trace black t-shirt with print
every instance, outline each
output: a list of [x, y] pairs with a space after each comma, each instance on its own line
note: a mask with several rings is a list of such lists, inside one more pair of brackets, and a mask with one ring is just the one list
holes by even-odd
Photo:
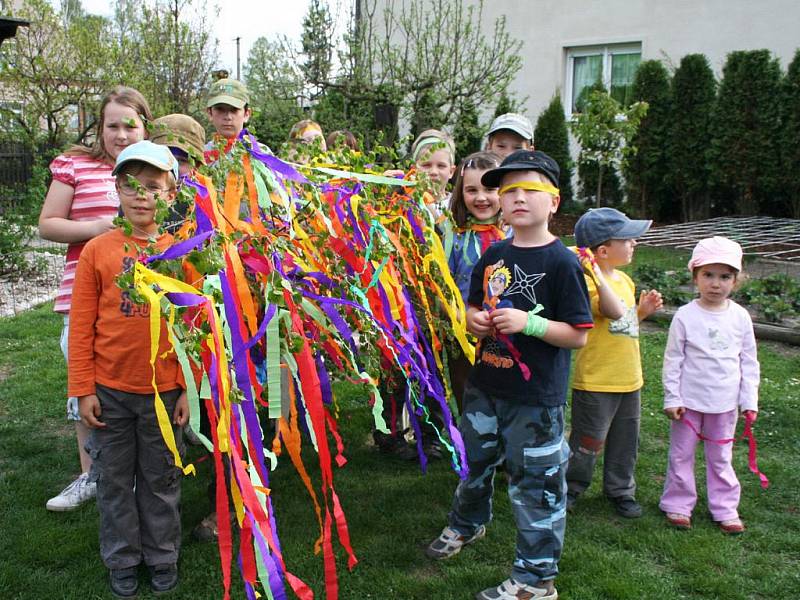
[[[549, 320], [565, 322], [576, 327], [592, 327], [592, 315], [588, 293], [581, 267], [576, 256], [557, 239], [543, 246], [533, 247], [514, 247], [513, 238], [493, 244], [483, 255], [473, 269], [468, 304], [486, 309], [513, 307], [526, 312], [534, 309], [539, 303], [543, 308], [538, 314]], [[476, 361], [470, 375], [470, 382], [485, 393], [505, 399], [516, 400], [525, 404], [548, 406], [559, 406], [565, 403], [571, 356], [570, 350], [556, 347], [534, 337], [520, 333], [505, 337], [491, 335], [481, 340], [476, 353]], [[521, 362], [529, 368], [530, 378], [526, 381], [514, 351], [508, 347], [507, 340], [511, 341]]]

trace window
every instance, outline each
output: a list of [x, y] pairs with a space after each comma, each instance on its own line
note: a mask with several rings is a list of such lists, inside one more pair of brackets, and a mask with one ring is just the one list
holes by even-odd
[[641, 43], [629, 44], [567, 48], [567, 64], [566, 87], [571, 113], [580, 112], [592, 87], [598, 83], [610, 92], [611, 96], [625, 107], [632, 103], [632, 87], [636, 71], [641, 60]]

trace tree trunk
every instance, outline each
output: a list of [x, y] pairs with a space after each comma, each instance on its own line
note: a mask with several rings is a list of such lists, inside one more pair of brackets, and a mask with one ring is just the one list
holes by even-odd
[[603, 165], [600, 163], [598, 163], [598, 178], [596, 196], [596, 207], [602, 207], [601, 195], [602, 191], [603, 175]]

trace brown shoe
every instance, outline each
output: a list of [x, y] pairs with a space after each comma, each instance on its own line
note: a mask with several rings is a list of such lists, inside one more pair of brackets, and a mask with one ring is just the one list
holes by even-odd
[[740, 518], [736, 518], [734, 519], [726, 520], [719, 522], [719, 526], [721, 531], [727, 535], [737, 535], [742, 533], [745, 531], [745, 527]]
[[666, 518], [669, 525], [677, 529], [682, 530], [687, 530], [691, 529], [691, 519], [689, 516], [677, 513], [666, 513]]

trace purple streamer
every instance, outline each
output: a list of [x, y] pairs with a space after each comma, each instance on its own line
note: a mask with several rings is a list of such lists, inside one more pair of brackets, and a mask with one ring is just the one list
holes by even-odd
[[145, 265], [157, 260], [169, 260], [182, 257], [203, 244], [203, 242], [212, 236], [214, 232], [211, 230], [202, 233], [186, 240], [173, 245], [161, 254], [147, 257], [144, 261]]

